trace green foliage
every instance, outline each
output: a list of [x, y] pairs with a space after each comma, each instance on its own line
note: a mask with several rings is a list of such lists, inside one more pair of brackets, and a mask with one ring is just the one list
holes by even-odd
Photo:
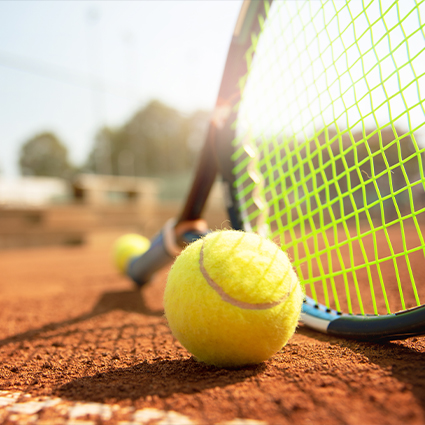
[[70, 178], [73, 172], [73, 168], [68, 159], [68, 151], [62, 142], [52, 132], [44, 132], [33, 137], [23, 145], [20, 152], [19, 164], [21, 174], [25, 176], [44, 176], [51, 177]]
[[145, 176], [175, 174], [183, 173], [191, 170], [196, 158], [198, 151], [204, 140], [208, 123], [209, 113], [199, 110], [189, 117], [184, 116], [176, 110], [165, 105], [158, 101], [153, 101], [139, 111], [126, 123], [118, 129], [102, 128], [97, 134], [94, 147], [88, 161], [87, 168], [91, 171], [101, 174]]

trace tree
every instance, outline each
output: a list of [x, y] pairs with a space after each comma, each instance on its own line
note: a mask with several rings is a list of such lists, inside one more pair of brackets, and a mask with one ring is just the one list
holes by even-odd
[[87, 164], [88, 169], [100, 174], [106, 173], [118, 175], [146, 176], [183, 173], [192, 169], [199, 150], [204, 140], [208, 125], [209, 113], [202, 111], [197, 111], [191, 115], [185, 117], [178, 111], [158, 101], [153, 101], [135, 113], [131, 119], [120, 128], [113, 129], [105, 127], [98, 132], [95, 143]]
[[116, 138], [120, 134], [119, 130], [116, 130], [109, 127], [102, 127], [96, 134], [93, 148], [88, 158], [84, 167], [83, 166], [84, 171], [90, 171], [99, 174], [109, 174], [107, 175], [115, 174], [113, 171], [113, 153], [114, 147], [117, 143]]
[[211, 116], [211, 114], [209, 111], [201, 110], [197, 110], [187, 118], [187, 141], [186, 141], [188, 149], [196, 155], [198, 154], [204, 144]]
[[20, 153], [19, 163], [21, 174], [25, 176], [45, 176], [52, 177], [69, 178], [73, 172], [73, 168], [68, 159], [68, 152], [66, 148], [58, 138], [57, 136], [50, 132], [44, 132], [33, 137], [22, 146]]

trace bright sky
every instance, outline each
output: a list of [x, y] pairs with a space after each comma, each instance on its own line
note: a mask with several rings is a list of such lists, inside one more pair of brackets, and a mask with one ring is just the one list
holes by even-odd
[[353, 131], [361, 131], [363, 127], [375, 129], [377, 125], [382, 128], [393, 124], [404, 131], [416, 129], [416, 140], [425, 146], [425, 133], [418, 131], [425, 121], [425, 109], [423, 103], [423, 94], [425, 90], [425, 33], [419, 30], [424, 24], [425, 2], [419, 5], [413, 0], [403, 0], [394, 7], [394, 2], [376, 2], [369, 0], [366, 8], [363, 2], [304, 2], [298, 1], [273, 3], [266, 25], [256, 49], [256, 54], [244, 92], [238, 118], [239, 126], [250, 129], [253, 139], [266, 132], [280, 133], [283, 129], [289, 138], [295, 135], [307, 137], [337, 122], [340, 129], [349, 128]]
[[119, 126], [129, 119], [136, 110], [152, 99], [156, 98], [185, 112], [190, 112], [198, 108], [211, 109], [214, 105], [234, 25], [240, 9], [241, 1], [164, 0], [122, 1], [4, 1], [0, 2], [0, 172], [5, 177], [18, 175], [18, 159], [20, 146], [35, 134], [45, 131], [54, 131], [67, 146], [73, 161], [80, 165], [91, 149], [95, 132], [103, 124]]

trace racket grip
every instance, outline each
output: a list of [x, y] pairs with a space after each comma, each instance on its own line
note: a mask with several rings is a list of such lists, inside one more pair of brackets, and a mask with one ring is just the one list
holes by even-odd
[[205, 220], [198, 220], [183, 222], [176, 224], [175, 220], [169, 220], [165, 225], [158, 235], [153, 238], [149, 250], [139, 256], [135, 257], [129, 262], [126, 273], [128, 277], [132, 279], [139, 288], [148, 282], [157, 271], [169, 264], [177, 257], [186, 245], [202, 237], [208, 233], [208, 228]]

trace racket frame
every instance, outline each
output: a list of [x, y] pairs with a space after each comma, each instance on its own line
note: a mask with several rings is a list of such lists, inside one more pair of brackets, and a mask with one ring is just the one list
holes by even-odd
[[[225, 202], [232, 228], [239, 230], [244, 230], [237, 201], [232, 159], [233, 149], [232, 142], [236, 137], [234, 123], [237, 117], [237, 106], [241, 99], [242, 89], [241, 82], [248, 72], [247, 55], [253, 55], [252, 42], [260, 33], [272, 1], [244, 0], [231, 42], [216, 103], [205, 142], [200, 154], [192, 185], [174, 228], [176, 243], [183, 245], [187, 239], [185, 229], [190, 228], [190, 222], [199, 223], [210, 192], [217, 176], [221, 176], [224, 189]], [[301, 320], [308, 327], [334, 336], [379, 342], [401, 339], [425, 334], [425, 306], [420, 306], [393, 314], [383, 315], [349, 315], [329, 308], [306, 296], [301, 315]], [[163, 255], [163, 261], [157, 261], [157, 265], [172, 261], [172, 255], [162, 241], [166, 239], [162, 231], [154, 240], [153, 245], [163, 245], [162, 251], [158, 249], [158, 255]], [[146, 278], [132, 275], [131, 270], [127, 274], [140, 285], [145, 283]], [[133, 261], [136, 265], [144, 263], [144, 269], [152, 266], [141, 257]], [[146, 276], [150, 276], [156, 270], [151, 270]], [[171, 231], [167, 226], [167, 232]]]
[[232, 173], [232, 142], [235, 137], [235, 130], [233, 125], [237, 117], [236, 107], [240, 100], [242, 91], [239, 85], [241, 80], [248, 72], [246, 57], [252, 44], [252, 39], [258, 35], [272, 1], [245, 0], [242, 5], [229, 49], [217, 100], [207, 134], [206, 140], [202, 149], [192, 185], [183, 208], [178, 218], [176, 227], [182, 222], [196, 220], [201, 218], [207, 199], [218, 173], [221, 175], [226, 191], [226, 205], [232, 227], [238, 230], [242, 230], [242, 225], [237, 208], [236, 193], [233, 185], [234, 177]]
[[[232, 228], [239, 230], [244, 230], [236, 196], [235, 177], [232, 171], [234, 165], [231, 159], [233, 152], [232, 142], [236, 136], [234, 125], [237, 117], [236, 108], [241, 98], [242, 90], [234, 91], [239, 82], [248, 72], [246, 64], [246, 54], [254, 54], [249, 51], [251, 44], [251, 37], [257, 37], [261, 30], [262, 22], [266, 17], [271, 2], [254, 1], [244, 1], [228, 55], [214, 115], [221, 117], [226, 116], [226, 109], [231, 108], [224, 123], [212, 118], [206, 143], [201, 158], [190, 194], [180, 217], [181, 221], [199, 218], [217, 173], [221, 175], [226, 205]], [[307, 326], [318, 331], [332, 335], [378, 342], [401, 339], [425, 334], [425, 305], [387, 315], [350, 315], [328, 308], [307, 296], [302, 309], [301, 320]], [[216, 163], [212, 165], [211, 156], [216, 158]]]

